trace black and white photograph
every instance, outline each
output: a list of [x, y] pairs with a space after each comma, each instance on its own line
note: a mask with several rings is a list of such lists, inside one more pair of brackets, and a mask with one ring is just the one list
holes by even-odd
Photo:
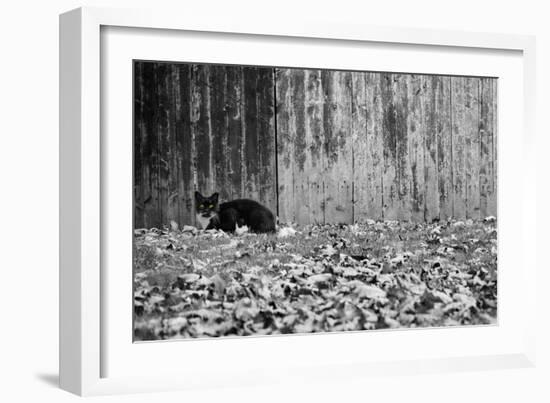
[[497, 96], [498, 78], [394, 72], [332, 70], [308, 67], [252, 66], [133, 60], [133, 150], [133, 226], [133, 287], [133, 341], [293, 334], [486, 325], [497, 324]]

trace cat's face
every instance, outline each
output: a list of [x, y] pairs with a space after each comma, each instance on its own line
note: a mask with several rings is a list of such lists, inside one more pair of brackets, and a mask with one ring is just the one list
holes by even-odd
[[215, 193], [209, 197], [205, 197], [201, 194], [199, 192], [195, 192], [195, 206], [197, 215], [206, 218], [211, 218], [217, 213], [218, 209], [218, 193]]

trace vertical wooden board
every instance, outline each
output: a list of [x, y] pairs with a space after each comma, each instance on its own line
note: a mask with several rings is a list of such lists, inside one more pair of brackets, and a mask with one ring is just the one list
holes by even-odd
[[439, 219], [439, 205], [438, 180], [438, 162], [437, 157], [438, 127], [439, 119], [443, 117], [438, 116], [437, 101], [437, 93], [440, 83], [441, 77], [437, 76], [422, 76], [422, 83], [424, 94], [422, 100], [425, 125], [424, 138], [424, 170], [425, 196], [425, 204], [424, 217], [426, 222], [431, 222], [435, 219]]
[[172, 73], [174, 69], [173, 64], [163, 63], [163, 81], [161, 84], [161, 91], [162, 95], [160, 108], [161, 112], [161, 131], [159, 131], [160, 138], [161, 158], [161, 167], [160, 172], [163, 210], [162, 225], [169, 225], [171, 221], [178, 222], [178, 190], [177, 183], [178, 177], [175, 150], [175, 101], [173, 92], [174, 82], [174, 77]]
[[141, 172], [141, 188], [140, 192], [141, 198], [140, 204], [142, 207], [143, 226], [148, 227], [153, 226], [154, 216], [156, 212], [156, 207], [155, 198], [153, 194], [153, 183], [156, 179], [155, 168], [154, 153], [156, 149], [156, 142], [152, 134], [154, 129], [153, 125], [154, 119], [153, 93], [150, 89], [155, 85], [154, 76], [154, 63], [143, 62], [141, 66], [142, 88], [140, 92], [141, 100], [141, 107], [139, 111], [140, 129], [140, 154], [142, 163]]
[[352, 79], [352, 98], [351, 105], [352, 109], [351, 132], [351, 138], [353, 146], [352, 152], [353, 156], [352, 162], [353, 178], [352, 182], [353, 186], [353, 222], [363, 222], [369, 218], [369, 208], [370, 202], [369, 188], [372, 178], [372, 172], [369, 168], [369, 157], [367, 137], [367, 92], [366, 73], [358, 72], [351, 73]]
[[352, 199], [352, 152], [351, 129], [351, 73], [342, 71], [322, 71], [322, 83], [325, 94], [324, 115], [324, 129], [326, 145], [325, 166], [325, 181], [324, 185], [325, 197], [325, 221], [331, 223], [351, 223], [353, 218]]
[[480, 142], [479, 189], [480, 187], [480, 213], [482, 217], [490, 215], [496, 215], [496, 193], [494, 163], [495, 159], [494, 150], [494, 142], [496, 135], [494, 124], [495, 120], [494, 99], [494, 88], [496, 83], [496, 79], [488, 78], [483, 78], [480, 82], [480, 128], [479, 132]]
[[157, 89], [158, 83], [158, 63], [147, 63], [146, 67], [144, 88], [145, 86], [145, 103], [146, 107], [145, 114], [145, 129], [144, 133], [146, 137], [144, 153], [149, 160], [149, 168], [146, 179], [148, 197], [145, 200], [145, 223], [147, 227], [160, 227], [162, 220], [162, 207], [160, 203], [159, 174], [160, 165], [159, 144], [159, 138], [157, 134], [158, 104], [158, 93]]
[[212, 158], [214, 182], [214, 191], [219, 193], [219, 197], [222, 202], [231, 199], [231, 192], [230, 183], [227, 170], [227, 152], [228, 136], [226, 102], [226, 67], [213, 65], [210, 68], [210, 84], [209, 88], [210, 106], [210, 122], [212, 134]]
[[176, 69], [177, 81], [178, 85], [175, 87], [176, 99], [176, 156], [178, 168], [178, 188], [180, 211], [180, 225], [195, 225], [194, 198], [195, 185], [194, 180], [193, 135], [191, 131], [191, 82], [190, 78], [192, 66], [187, 64], [178, 64]]
[[480, 219], [480, 194], [479, 183], [480, 143], [479, 129], [480, 115], [480, 106], [479, 102], [480, 94], [480, 79], [471, 77], [467, 79], [467, 92], [466, 105], [468, 115], [466, 119], [465, 129], [466, 143], [466, 182], [467, 210], [466, 214], [467, 218]]
[[410, 165], [408, 159], [408, 152], [407, 119], [408, 111], [407, 76], [400, 74], [389, 74], [383, 73], [381, 78], [383, 105], [384, 109], [383, 116], [384, 156], [384, 180], [383, 184], [384, 190], [384, 220], [409, 220], [411, 216], [410, 187]]
[[399, 191], [397, 219], [403, 221], [407, 221], [411, 219], [412, 204], [411, 195], [411, 170], [409, 157], [408, 122], [409, 107], [408, 92], [409, 83], [411, 76], [404, 74], [394, 75], [394, 102], [396, 114], [397, 131], [396, 135], [397, 145], [397, 167], [398, 187]]
[[451, 77], [452, 129], [452, 160], [453, 182], [453, 217], [456, 219], [465, 219], [467, 206], [466, 202], [467, 198], [466, 191], [466, 127], [465, 123], [468, 116], [468, 112], [466, 107], [467, 95], [467, 77]]
[[259, 143], [258, 120], [257, 89], [258, 91], [258, 69], [254, 67], [243, 67], [243, 113], [244, 123], [243, 121], [244, 135], [243, 163], [244, 171], [244, 194], [243, 196], [257, 200], [259, 199], [259, 190], [256, 186], [259, 175]]
[[493, 179], [493, 189], [488, 201], [488, 215], [497, 216], [498, 208], [498, 154], [498, 89], [498, 79], [494, 78], [493, 81], [493, 90], [491, 106], [493, 127], [492, 145], [493, 145], [492, 165]]
[[408, 107], [407, 120], [408, 160], [410, 167], [410, 199], [411, 209], [410, 216], [413, 221], [418, 222], [424, 222], [426, 201], [425, 198], [425, 169], [424, 164], [426, 121], [423, 100], [429, 95], [421, 75], [408, 75], [407, 79], [408, 83], [407, 92]]
[[309, 223], [314, 224], [321, 224], [325, 223], [324, 200], [323, 186], [324, 152], [324, 139], [323, 112], [324, 96], [321, 77], [321, 70], [305, 70], [305, 134], [307, 145], [306, 153], [308, 170], [307, 179], [307, 192], [309, 215]]
[[452, 112], [453, 132], [452, 145], [453, 165], [454, 217], [458, 219], [479, 217], [479, 169], [478, 165], [479, 155], [479, 134], [478, 125], [479, 119], [478, 88], [478, 79], [469, 77], [452, 77]]
[[381, 73], [365, 73], [366, 95], [366, 137], [367, 150], [365, 171], [366, 179], [366, 201], [365, 218], [380, 220], [384, 219], [383, 210], [384, 201], [383, 192], [384, 160], [384, 137], [383, 139], [384, 109], [382, 96], [381, 77]]
[[167, 79], [169, 66], [165, 63], [157, 63], [155, 69], [155, 78], [156, 84], [155, 89], [157, 101], [155, 107], [155, 134], [158, 146], [157, 156], [158, 170], [158, 204], [160, 216], [156, 226], [161, 227], [168, 224], [167, 215], [168, 206], [169, 156], [169, 148], [168, 119], [169, 103], [167, 85]]
[[383, 153], [383, 216], [385, 220], [393, 220], [397, 219], [398, 209], [398, 196], [399, 198], [397, 171], [397, 130], [398, 132], [396, 110], [393, 97], [393, 75], [389, 73], [383, 73], [379, 75], [383, 110], [382, 123]]
[[143, 62], [135, 61], [133, 67], [134, 102], [133, 111], [133, 198], [133, 222], [134, 228], [140, 228], [144, 226], [143, 203], [143, 187], [142, 178], [143, 172], [142, 168], [145, 164], [145, 159], [143, 159], [141, 154], [143, 125]]
[[439, 219], [446, 220], [453, 216], [454, 193], [453, 189], [452, 128], [452, 105], [451, 100], [452, 96], [451, 81], [451, 77], [434, 77], [432, 80], [435, 99], [434, 106], [434, 121], [437, 137], [437, 170], [439, 202]]
[[210, 122], [210, 102], [209, 91], [210, 65], [193, 65], [191, 71], [191, 128], [195, 147], [195, 185], [200, 192], [205, 195], [209, 195], [214, 191], [212, 169], [212, 136]]
[[228, 146], [227, 151], [228, 155], [226, 168], [229, 175], [228, 181], [231, 189], [231, 199], [242, 197], [243, 193], [243, 182], [242, 178], [243, 174], [242, 161], [243, 128], [242, 107], [242, 68], [238, 66], [228, 66], [226, 70], [226, 89], [227, 99], [226, 103], [227, 123], [227, 137]]
[[305, 114], [305, 89], [305, 70], [301, 69], [292, 69], [290, 82], [291, 90], [291, 99], [293, 111], [293, 115], [294, 141], [292, 158], [293, 162], [293, 179], [294, 195], [293, 206], [296, 223], [300, 225], [308, 224], [310, 219], [309, 200], [309, 183], [310, 163], [309, 152], [308, 148], [310, 140], [307, 136], [305, 124], [306, 117]]
[[258, 112], [259, 148], [259, 173], [257, 185], [259, 189], [259, 200], [273, 212], [276, 213], [277, 209], [277, 202], [275, 150], [274, 92], [274, 68], [258, 68]]
[[294, 206], [294, 142], [296, 133], [295, 126], [295, 116], [293, 100], [293, 87], [292, 83], [293, 69], [276, 69], [276, 95], [277, 147], [278, 173], [279, 221], [282, 223], [290, 223], [295, 221]]
[[181, 109], [180, 81], [179, 68], [178, 64], [174, 64], [171, 71], [172, 79], [172, 97], [173, 101], [171, 106], [172, 124], [173, 169], [173, 178], [174, 182], [173, 187], [176, 194], [176, 200], [175, 202], [177, 211], [176, 216], [176, 221], [181, 227], [183, 224], [183, 217], [182, 194], [180, 185], [182, 181], [182, 176], [179, 150], [178, 127], [178, 114]]

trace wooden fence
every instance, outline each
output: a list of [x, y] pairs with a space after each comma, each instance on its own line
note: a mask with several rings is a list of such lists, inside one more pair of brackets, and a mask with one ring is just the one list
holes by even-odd
[[196, 188], [207, 194], [218, 190], [223, 201], [242, 196], [256, 199], [278, 212], [280, 222], [314, 223], [363, 221], [369, 219], [429, 221], [451, 217], [462, 219], [496, 215], [497, 146], [496, 137], [497, 79], [382, 73], [135, 62], [135, 143], [134, 170], [136, 227], [162, 225], [174, 220], [182, 224], [194, 224], [193, 193]]
[[276, 212], [276, 177], [274, 115], [274, 81], [272, 68], [234, 67], [164, 63], [136, 62], [134, 66], [135, 91], [134, 120], [134, 221], [136, 227], [163, 226], [173, 220], [181, 224], [195, 224], [194, 203], [194, 190], [199, 190], [206, 195], [218, 191], [222, 200], [244, 197], [255, 198]]

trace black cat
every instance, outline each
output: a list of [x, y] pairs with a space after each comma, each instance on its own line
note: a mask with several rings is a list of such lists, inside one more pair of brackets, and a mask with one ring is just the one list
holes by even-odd
[[196, 207], [197, 221], [203, 229], [220, 229], [227, 232], [231, 232], [235, 231], [237, 225], [240, 227], [245, 225], [253, 232], [260, 233], [275, 232], [275, 220], [274, 216], [270, 210], [256, 201], [248, 199], [238, 199], [224, 203], [218, 204], [218, 193], [215, 193], [209, 197], [205, 197], [198, 192], [195, 192], [195, 203]]

